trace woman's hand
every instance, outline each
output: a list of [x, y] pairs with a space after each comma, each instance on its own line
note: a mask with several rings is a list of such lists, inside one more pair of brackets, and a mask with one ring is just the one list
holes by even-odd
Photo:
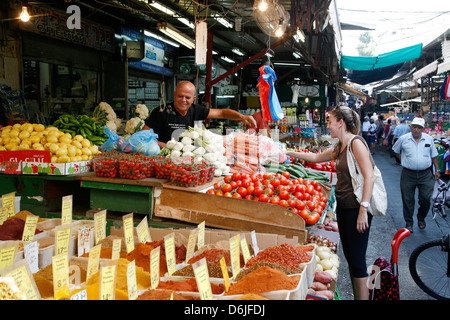
[[356, 227], [358, 232], [363, 233], [367, 230], [369, 226], [368, 223], [368, 217], [367, 208], [360, 206], [359, 212], [357, 220]]

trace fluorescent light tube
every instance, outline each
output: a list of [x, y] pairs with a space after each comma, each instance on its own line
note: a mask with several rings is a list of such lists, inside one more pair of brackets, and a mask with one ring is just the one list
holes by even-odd
[[224, 18], [219, 15], [215, 15], [214, 17], [213, 15], [213, 18], [223, 25], [228, 28], [233, 28], [233, 23]]
[[152, 2], [148, 4], [155, 8], [169, 15], [175, 16], [175, 12], [169, 8], [157, 2]]
[[195, 48], [195, 44], [193, 40], [192, 40], [187, 36], [183, 34], [170, 25], [168, 24], [158, 24], [159, 31], [160, 31], [188, 48], [191, 49]]
[[195, 28], [194, 24], [191, 22], [186, 18], [182, 17], [178, 17], [177, 19], [184, 24], [189, 27], [193, 29]]
[[179, 44], [168, 39], [164, 38], [160, 36], [150, 32], [146, 30], [144, 30], [144, 34], [147, 36], [154, 38], [169, 44], [175, 47], [180, 47], [180, 44]]
[[294, 51], [293, 53], [292, 53], [294, 57], [299, 59], [303, 57], [302, 56], [300, 53]]
[[293, 63], [279, 62], [275, 62], [272, 64], [276, 65], [285, 66], [300, 66], [300, 63]]
[[301, 30], [297, 28], [296, 32], [293, 36], [296, 41], [299, 42], [305, 42], [305, 36], [302, 30]]
[[244, 56], [245, 54], [246, 53], [242, 51], [238, 48], [234, 48], [233, 47], [232, 52], [235, 53], [240, 56]]
[[231, 63], [235, 63], [235, 61], [225, 56], [222, 56], [221, 59], [227, 62]]

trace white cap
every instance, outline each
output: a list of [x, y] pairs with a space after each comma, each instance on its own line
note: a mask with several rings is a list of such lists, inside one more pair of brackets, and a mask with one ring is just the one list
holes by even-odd
[[418, 125], [422, 127], [426, 126], [425, 125], [425, 120], [423, 118], [415, 117], [411, 123], [411, 125]]

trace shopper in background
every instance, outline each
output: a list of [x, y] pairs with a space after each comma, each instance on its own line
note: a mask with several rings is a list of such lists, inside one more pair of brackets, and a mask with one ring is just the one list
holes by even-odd
[[165, 146], [166, 142], [170, 140], [175, 130], [180, 130], [180, 133], [190, 126], [193, 127], [195, 121], [209, 119], [217, 119], [240, 120], [250, 127], [255, 128], [257, 124], [253, 117], [240, 114], [239, 112], [229, 109], [218, 109], [208, 108], [198, 104], [193, 103], [196, 96], [196, 89], [195, 85], [188, 81], [182, 81], [178, 83], [174, 92], [174, 99], [173, 103], [168, 105], [162, 110], [159, 108], [155, 108], [147, 119], [143, 128], [144, 131], [152, 128], [155, 133], [158, 134], [158, 145], [162, 148]]
[[383, 135], [385, 127], [384, 118], [382, 115], [379, 115], [377, 121], [376, 119], [375, 123], [377, 127], [377, 139], [376, 143], [381, 144], [383, 140]]
[[368, 137], [368, 132], [370, 125], [370, 118], [367, 116], [365, 116], [361, 128], [362, 137], [363, 137], [367, 144], [369, 144]]
[[[413, 232], [413, 216], [415, 208], [415, 191], [418, 190], [418, 204], [419, 206], [417, 214], [418, 225], [420, 229], [424, 229], [426, 225], [425, 220], [431, 205], [431, 198], [434, 188], [435, 180], [439, 179], [440, 175], [438, 159], [438, 153], [434, 144], [433, 138], [427, 134], [423, 133], [425, 122], [423, 118], [415, 117], [411, 124], [411, 132], [403, 135], [399, 138], [392, 148], [396, 156], [401, 162], [403, 169], [401, 175], [400, 184], [403, 208], [403, 214], [407, 229]], [[435, 171], [433, 175], [433, 164]]]
[[[309, 162], [324, 162], [332, 160], [336, 160], [337, 182], [335, 192], [337, 207], [336, 212], [340, 237], [345, 257], [348, 263], [353, 286], [355, 299], [368, 299], [366, 253], [372, 216], [367, 210], [372, 193], [375, 178], [369, 152], [361, 136], [356, 135], [360, 132], [360, 122], [358, 114], [354, 111], [347, 107], [340, 107], [329, 112], [328, 129], [332, 138], [338, 138], [339, 140], [335, 147], [320, 153], [286, 152], [287, 155], [299, 158]], [[363, 195], [361, 203], [357, 202], [347, 164], [347, 144], [353, 137], [352, 149], [364, 177]]]
[[369, 122], [370, 122], [369, 128], [368, 131], [368, 145], [370, 148], [371, 153], [374, 154], [375, 149], [375, 145], [377, 132], [377, 127], [372, 117]]
[[[406, 122], [406, 118], [402, 118], [400, 121], [400, 124], [396, 126], [393, 132], [392, 146], [393, 145], [394, 145], [399, 138], [405, 134], [411, 132], [410, 127]], [[396, 163], [399, 164], [400, 164], [400, 158], [394, 155]]]

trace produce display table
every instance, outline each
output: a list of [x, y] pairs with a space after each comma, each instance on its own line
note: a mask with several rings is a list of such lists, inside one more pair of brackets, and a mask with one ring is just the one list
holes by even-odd
[[80, 183], [76, 180], [85, 174], [73, 175], [51, 175], [5, 174], [0, 174], [0, 194], [4, 194], [12, 192], [16, 192], [16, 196], [20, 196], [21, 200], [20, 204], [22, 210], [27, 210], [42, 217], [47, 217], [47, 213], [51, 211], [59, 211], [61, 208], [61, 197], [68, 195], [74, 195], [77, 204], [81, 204], [86, 197], [80, 188]]
[[100, 208], [113, 211], [131, 212], [136, 213], [147, 214], [151, 217], [154, 205], [154, 187], [161, 187], [167, 180], [148, 178], [138, 180], [134, 180], [118, 178], [111, 178], [97, 177], [94, 172], [78, 176], [76, 179], [80, 181], [81, 188], [88, 188], [90, 193], [90, 208]]

